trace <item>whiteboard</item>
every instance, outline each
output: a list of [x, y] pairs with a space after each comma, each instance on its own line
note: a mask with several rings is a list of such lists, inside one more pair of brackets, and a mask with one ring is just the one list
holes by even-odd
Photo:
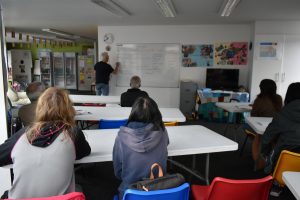
[[180, 45], [178, 44], [159, 44], [140, 43], [136, 44], [117, 44], [117, 60], [121, 63], [120, 70], [117, 77], [117, 86], [129, 86], [131, 77], [135, 75], [139, 76], [141, 79], [141, 83], [142, 87], [154, 87], [179, 88], [180, 57], [181, 56]]

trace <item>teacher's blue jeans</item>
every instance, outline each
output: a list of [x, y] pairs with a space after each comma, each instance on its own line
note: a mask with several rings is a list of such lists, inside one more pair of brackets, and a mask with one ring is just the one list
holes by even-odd
[[96, 86], [96, 95], [101, 96], [101, 95], [104, 96], [108, 96], [109, 92], [109, 85], [107, 84], [101, 83], [97, 83]]

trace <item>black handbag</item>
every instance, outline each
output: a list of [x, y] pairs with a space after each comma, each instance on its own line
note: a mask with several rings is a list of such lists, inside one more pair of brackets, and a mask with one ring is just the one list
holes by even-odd
[[[174, 174], [168, 174], [164, 176], [163, 173], [163, 171], [161, 167], [158, 163], [154, 163], [151, 167], [150, 174], [150, 178], [149, 178], [142, 180], [130, 185], [129, 188], [130, 189], [140, 190], [147, 191], [160, 190], [174, 188], [179, 186], [185, 183], [185, 179], [182, 175], [178, 173]], [[158, 176], [156, 179], [154, 176], [153, 170], [156, 166], [158, 169]]]

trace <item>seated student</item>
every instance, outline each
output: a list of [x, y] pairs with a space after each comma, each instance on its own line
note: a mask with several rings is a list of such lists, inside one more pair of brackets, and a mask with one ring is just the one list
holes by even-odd
[[[251, 116], [254, 117], [273, 117], [281, 110], [282, 106], [282, 99], [280, 95], [276, 94], [276, 90], [277, 90], [276, 84], [273, 80], [269, 79], [265, 79], [260, 82], [259, 88], [260, 86], [260, 93], [255, 100], [252, 107]], [[260, 153], [261, 135], [257, 134], [254, 139], [252, 145], [252, 157], [255, 162], [258, 158]]]
[[29, 84], [26, 89], [26, 93], [31, 102], [30, 104], [26, 105], [24, 105], [19, 109], [18, 114], [24, 126], [27, 126], [34, 122], [35, 114], [35, 110], [37, 105], [37, 101], [39, 97], [45, 89], [45, 86], [40, 82], [33, 82]]
[[167, 147], [169, 140], [167, 132], [162, 121], [162, 116], [155, 101], [148, 97], [139, 97], [132, 106], [132, 110], [126, 126], [120, 128], [118, 135], [115, 140], [113, 151], [113, 163], [115, 176], [122, 181], [118, 189], [119, 191], [119, 199], [121, 199], [125, 191], [129, 185], [144, 178], [149, 177], [150, 168], [152, 164], [156, 162], [162, 166], [164, 172], [166, 172], [167, 158], [168, 154]]
[[8, 198], [13, 199], [18, 199], [40, 197], [46, 197], [60, 195], [75, 191], [74, 168], [75, 159], [79, 159], [90, 154], [91, 149], [82, 132], [76, 127], [74, 118], [75, 112], [71, 101], [69, 98], [68, 93], [64, 90], [52, 87], [47, 89], [40, 97], [37, 103], [36, 112], [36, 117], [34, 123], [28, 127], [20, 130], [7, 140], [0, 147], [0, 166], [13, 164], [14, 180], [11, 188], [8, 192]]
[[148, 96], [147, 92], [143, 91], [142, 91], [139, 89], [141, 85], [141, 81], [140, 77], [136, 76], [133, 76], [130, 81], [130, 85], [131, 89], [128, 89], [127, 92], [123, 93], [122, 92], [121, 99], [121, 106], [124, 107], [132, 107], [133, 104], [138, 97], [148, 97]]
[[267, 159], [260, 159], [260, 166], [265, 166], [265, 173], [271, 173], [277, 161], [282, 150], [288, 150], [296, 152], [300, 152], [300, 82], [289, 84], [284, 103], [284, 106], [277, 116], [274, 117], [273, 120], [267, 128], [265, 132], [262, 137], [261, 149], [262, 157]]

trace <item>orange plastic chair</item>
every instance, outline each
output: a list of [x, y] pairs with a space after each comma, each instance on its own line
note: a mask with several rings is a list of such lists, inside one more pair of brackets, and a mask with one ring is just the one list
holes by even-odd
[[167, 126], [177, 126], [178, 124], [178, 122], [164, 122], [164, 125]]
[[270, 189], [272, 185], [272, 176], [268, 176], [260, 179], [246, 180], [233, 180], [224, 178], [216, 177], [210, 186], [192, 185], [191, 190], [192, 196], [194, 200], [255, 200], [268, 200], [269, 196]]
[[273, 173], [274, 180], [282, 187], [286, 185], [282, 179], [282, 173], [285, 171], [300, 171], [300, 154], [285, 150], [283, 150], [280, 155]]
[[[85, 195], [83, 193], [79, 192], [74, 192], [70, 193], [63, 195], [48, 197], [35, 198], [31, 198], [19, 199], [20, 200], [85, 200]], [[7, 199], [10, 200], [14, 200], [12, 199]]]

